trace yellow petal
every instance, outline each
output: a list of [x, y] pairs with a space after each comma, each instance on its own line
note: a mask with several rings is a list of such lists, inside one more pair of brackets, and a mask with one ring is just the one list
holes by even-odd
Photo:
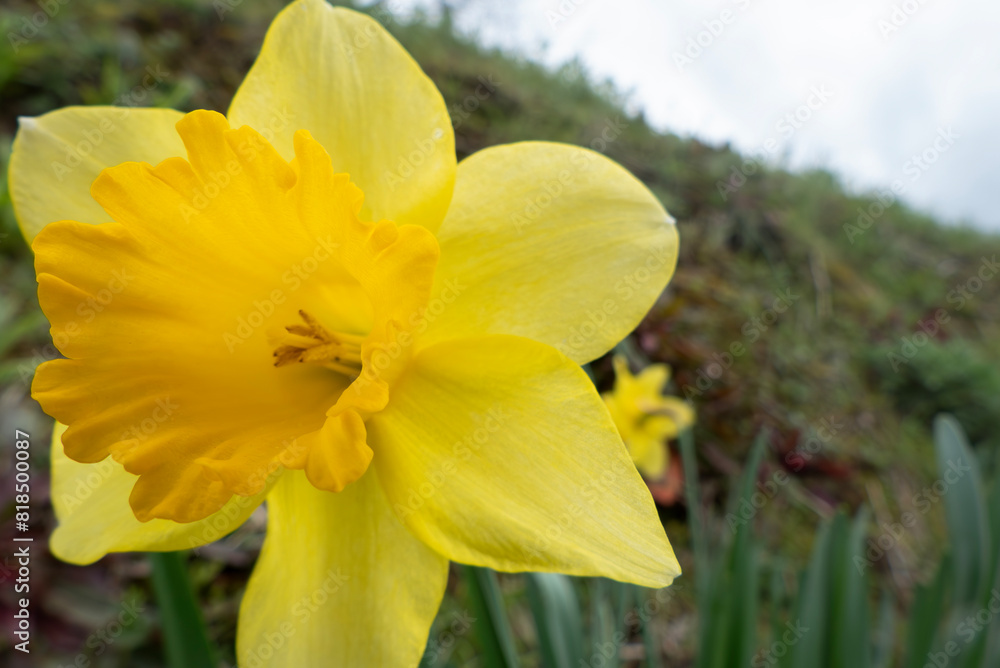
[[649, 396], [657, 396], [662, 393], [670, 377], [670, 367], [664, 364], [651, 364], [642, 370], [636, 378], [636, 382]]
[[263, 493], [254, 497], [236, 497], [217, 513], [201, 521], [183, 524], [160, 519], [141, 524], [135, 517], [129, 505], [129, 495], [137, 477], [127, 472], [111, 458], [97, 464], [84, 464], [73, 461], [64, 454], [61, 438], [66, 426], [56, 424], [51, 451], [52, 471], [51, 498], [59, 524], [50, 539], [50, 548], [55, 555], [65, 561], [81, 565], [91, 563], [111, 552], [138, 551], [168, 551], [190, 549], [217, 540], [235, 529], [246, 520], [263, 499]]
[[612, 360], [614, 371], [615, 369], [616, 384], [626, 384], [634, 381], [635, 377], [632, 373], [626, 356], [619, 354], [615, 354]]
[[243, 598], [238, 622], [237, 651], [240, 666], [266, 666], [270, 668], [299, 668], [303, 666], [417, 666], [425, 647], [428, 634], [444, 593], [449, 562], [413, 537], [392, 513], [375, 475], [368, 474], [339, 494], [316, 490], [300, 471], [285, 473], [268, 496], [268, 529], [264, 546]]
[[614, 355], [613, 364], [615, 371], [615, 382], [611, 397], [618, 411], [611, 411], [621, 433], [625, 436], [627, 429], [623, 428], [623, 422], [638, 422], [644, 414], [639, 403], [650, 394], [657, 396], [659, 388], [651, 392], [646, 389], [640, 380], [644, 377], [642, 372], [638, 377], [632, 374], [626, 357], [622, 355]]
[[621, 437], [627, 442], [632, 432], [638, 425], [638, 418], [633, 410], [623, 402], [621, 396], [616, 392], [610, 392], [602, 395], [606, 406], [613, 421]]
[[50, 222], [67, 219], [93, 224], [108, 221], [107, 215], [90, 195], [91, 184], [103, 169], [128, 161], [143, 161], [155, 164], [170, 157], [184, 155], [184, 147], [174, 127], [183, 114], [169, 109], [114, 107], [67, 107], [34, 118], [22, 117], [13, 143], [9, 172], [10, 192], [16, 216], [26, 240], [30, 242], [39, 231]]
[[661, 478], [667, 467], [668, 463], [667, 448], [664, 441], [641, 429], [631, 437], [627, 444], [637, 468], [648, 479], [655, 480]]
[[503, 571], [551, 571], [577, 575], [600, 575], [653, 587], [667, 586], [679, 573], [679, 567], [656, 513], [649, 491], [639, 476], [598, 395], [583, 370], [552, 348], [520, 337], [490, 336], [445, 343], [423, 350], [394, 388], [389, 407], [369, 420], [369, 441], [376, 453], [374, 466], [393, 508], [410, 530], [428, 545], [454, 561], [491, 567]]
[[287, 159], [292, 156], [292, 136], [297, 129], [306, 129], [333, 155], [335, 171], [348, 173], [366, 194], [362, 218], [418, 224], [436, 231], [448, 207], [454, 183], [456, 163], [453, 132], [445, 103], [435, 86], [398, 42], [375, 19], [345, 8], [334, 8], [323, 0], [297, 0], [280, 13], [269, 28], [260, 55], [233, 99], [228, 114], [235, 128], [245, 123], [261, 131]]
[[459, 164], [453, 201], [438, 235], [441, 249], [436, 298], [430, 302], [428, 342], [488, 333], [515, 334], [553, 345], [577, 363], [585, 363], [604, 353], [636, 327], [662, 292], [677, 263], [678, 239], [673, 221], [650, 192], [621, 166], [597, 153], [573, 146], [536, 142], [527, 142], [484, 149]]
[[695, 412], [689, 403], [677, 397], [665, 396], [659, 396], [652, 399], [648, 405], [643, 407], [651, 413], [650, 424], [651, 428], [657, 429], [663, 438], [674, 438], [681, 432], [693, 425], [695, 421]]

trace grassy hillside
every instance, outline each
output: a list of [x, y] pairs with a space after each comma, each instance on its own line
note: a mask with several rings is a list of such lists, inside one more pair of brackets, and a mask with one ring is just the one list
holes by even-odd
[[[1000, 268], [989, 269], [1000, 252], [1000, 236], [943, 226], [880, 193], [851, 195], [827, 172], [791, 173], [717, 146], [654, 131], [641, 116], [627, 114], [618, 93], [572, 64], [554, 72], [456, 36], [448, 21], [407, 23], [380, 8], [377, 14], [437, 83], [451, 108], [460, 158], [491, 145], [531, 138], [587, 145], [618, 161], [649, 186], [679, 222], [682, 243], [678, 274], [633, 339], [638, 351], [675, 367], [675, 391], [690, 398], [699, 411], [695, 436], [708, 503], [721, 498], [755, 434], [767, 426], [772, 434], [764, 470], [787, 469], [794, 483], [761, 513], [760, 523], [771, 547], [793, 561], [806, 554], [817, 517], [870, 502], [878, 519], [895, 517], [934, 474], [929, 421], [941, 409], [953, 412], [990, 462], [1000, 442]], [[18, 115], [35, 115], [67, 105], [123, 103], [223, 110], [253, 60], [271, 16], [283, 3], [273, 0], [117, 0], [67, 4], [19, 48], [0, 48], [0, 155], [5, 161]], [[15, 425], [43, 433], [48, 423], [28, 396], [31, 368], [51, 355], [45, 322], [38, 312], [30, 253], [18, 234], [4, 186], [0, 193], [0, 416], [4, 433]], [[82, 645], [93, 614], [106, 614], [127, 591], [144, 597], [142, 560], [120, 555], [84, 572], [49, 559], [50, 584], [44, 622], [52, 626], [50, 653], [63, 658]], [[262, 535], [259, 520], [194, 562], [216, 641], [231, 644], [236, 602]], [[889, 578], [905, 594], [939, 554], [940, 523], [936, 508], [927, 523], [908, 534]], [[129, 665], [150, 665], [158, 652], [155, 620], [132, 628], [113, 654], [131, 657]], [[25, 18], [39, 10], [35, 2], [8, 0], [0, 10], [1, 33], [23, 35]], [[690, 566], [683, 507], [662, 511], [684, 565]], [[690, 656], [683, 632], [686, 609], [682, 605], [663, 614], [677, 639], [673, 657]], [[139, 101], [129, 95], [150, 65], [169, 73]], [[608, 359], [593, 365], [599, 385], [611, 382]], [[443, 615], [460, 604], [450, 596]], [[12, 511], [4, 510], [0, 523], [11, 522]]]

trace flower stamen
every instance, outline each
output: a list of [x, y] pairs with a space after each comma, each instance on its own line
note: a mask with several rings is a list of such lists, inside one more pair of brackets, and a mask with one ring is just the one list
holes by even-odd
[[299, 314], [305, 324], [290, 325], [285, 328], [289, 335], [284, 344], [275, 349], [274, 354], [276, 368], [297, 362], [302, 363], [308, 362], [318, 364], [337, 372], [353, 377], [358, 376], [362, 368], [361, 345], [365, 340], [364, 336], [340, 332], [332, 332], [324, 327], [316, 318], [304, 310], [300, 310]]

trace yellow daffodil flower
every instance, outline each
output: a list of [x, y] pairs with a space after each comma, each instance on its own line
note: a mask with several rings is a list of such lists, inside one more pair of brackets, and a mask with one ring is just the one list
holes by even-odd
[[114, 551], [186, 549], [220, 538], [239, 525], [267, 497], [268, 536], [242, 602], [236, 649], [241, 666], [416, 666], [444, 592], [449, 560], [503, 570], [599, 575], [657, 588], [670, 584], [680, 571], [651, 499], [595, 389], [579, 366], [604, 353], [636, 326], [671, 277], [678, 253], [674, 222], [644, 186], [621, 167], [597, 153], [568, 145], [528, 142], [486, 149], [456, 165], [453, 133], [443, 98], [404, 49], [372, 18], [316, 0], [297, 0], [279, 14], [227, 114], [113, 107], [67, 108], [20, 122], [9, 179], [18, 220], [35, 253], [40, 302], [62, 358], [37, 368], [32, 395], [61, 423], [52, 450], [52, 496], [59, 522], [50, 547], [63, 560], [84, 565]]
[[616, 377], [613, 391], [604, 394], [604, 401], [638, 470], [648, 479], [657, 480], [663, 477], [669, 465], [669, 458], [666, 442], [694, 424], [694, 413], [690, 405], [681, 399], [663, 394], [664, 388], [670, 377], [670, 367], [663, 364], [653, 364], [648, 366], [637, 375], [633, 375], [624, 356], [617, 355], [612, 359]]

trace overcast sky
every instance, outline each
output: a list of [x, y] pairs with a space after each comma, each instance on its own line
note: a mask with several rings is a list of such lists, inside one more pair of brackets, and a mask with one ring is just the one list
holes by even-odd
[[[1000, 213], [994, 202], [1000, 187], [1000, 4], [977, 0], [649, 0], [457, 0], [459, 26], [490, 45], [501, 45], [553, 66], [578, 56], [596, 78], [611, 78], [655, 127], [719, 144], [728, 141], [743, 152], [762, 153], [766, 144], [779, 147], [770, 153], [775, 162], [793, 167], [822, 166], [833, 170], [854, 191], [884, 187], [900, 179], [908, 202], [948, 221], [967, 221], [984, 228], [1000, 230]], [[438, 0], [391, 0], [388, 7], [405, 11], [417, 5], [435, 8]]]

